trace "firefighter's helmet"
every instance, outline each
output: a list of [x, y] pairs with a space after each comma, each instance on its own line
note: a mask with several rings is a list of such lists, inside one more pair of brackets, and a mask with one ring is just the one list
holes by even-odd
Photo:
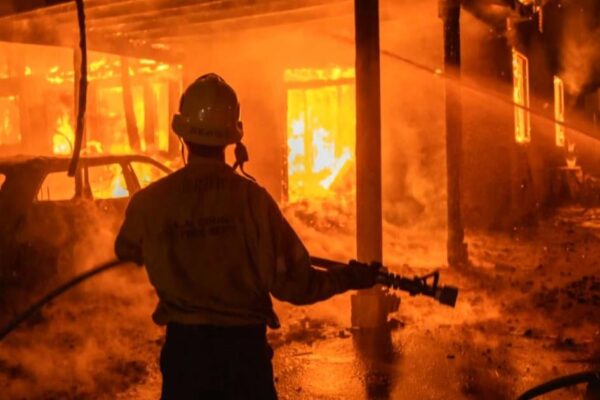
[[185, 141], [197, 144], [211, 146], [223, 146], [240, 142], [243, 136], [242, 124], [240, 120], [240, 108], [236, 93], [218, 74], [209, 73], [200, 77], [186, 89], [180, 100], [179, 113], [174, 115], [172, 121], [173, 131]]

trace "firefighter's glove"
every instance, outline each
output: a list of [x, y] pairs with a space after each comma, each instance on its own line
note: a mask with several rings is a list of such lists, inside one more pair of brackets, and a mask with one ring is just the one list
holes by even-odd
[[368, 264], [359, 262], [355, 260], [351, 260], [348, 265], [347, 270], [350, 283], [350, 289], [366, 289], [374, 286], [377, 282], [377, 278], [381, 268], [381, 263], [374, 263]]

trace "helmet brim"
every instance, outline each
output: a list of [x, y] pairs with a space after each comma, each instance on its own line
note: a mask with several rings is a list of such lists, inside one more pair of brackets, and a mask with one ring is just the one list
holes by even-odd
[[180, 114], [173, 115], [172, 126], [173, 132], [185, 141], [201, 145], [212, 146], [223, 146], [236, 143], [242, 140], [243, 136], [243, 131], [241, 127], [241, 123], [237, 123], [235, 127], [225, 128], [221, 126], [210, 128], [205, 125], [201, 128], [196, 127], [186, 118]]

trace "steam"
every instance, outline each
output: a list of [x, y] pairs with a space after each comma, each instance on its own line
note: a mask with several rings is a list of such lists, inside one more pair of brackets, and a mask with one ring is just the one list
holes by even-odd
[[588, 23], [582, 23], [581, 18], [577, 13], [572, 11], [568, 15], [563, 31], [561, 65], [562, 69], [561, 76], [568, 92], [572, 95], [579, 95], [588, 88], [591, 84], [600, 83], [600, 26], [593, 27]]
[[[580, 0], [576, 1], [564, 1], [552, 13], [543, 13], [544, 22], [551, 34], [542, 36], [542, 40], [556, 43], [556, 46], [546, 46], [547, 59], [558, 58], [559, 70], [554, 72], [560, 75], [569, 94], [576, 97], [587, 92], [595, 90], [600, 84], [600, 27], [595, 19], [597, 7], [594, 0]], [[522, 18], [513, 7], [512, 2], [501, 0], [463, 0], [462, 4], [465, 10], [497, 31], [506, 35], [509, 43], [517, 47], [529, 47], [528, 41], [521, 38], [518, 26], [512, 30], [506, 30], [506, 22], [510, 17], [516, 21]], [[556, 6], [551, 1], [547, 0], [543, 2], [543, 9]], [[526, 4], [531, 2], [521, 1]]]
[[[111, 398], [133, 386], [152, 377], [147, 370], [147, 365], [155, 365], [162, 334], [160, 328], [153, 325], [150, 318], [156, 299], [143, 270], [125, 266], [94, 278], [60, 297], [43, 309], [40, 315], [10, 334], [0, 345], [0, 385], [6, 398], [40, 399], [55, 398], [73, 399], [78, 398]], [[85, 203], [79, 206], [85, 210], [85, 218], [76, 222], [75, 229], [70, 220], [55, 232], [49, 232], [45, 226], [32, 224], [32, 228], [62, 244], [75, 235], [64, 237], [65, 232], [74, 232], [82, 237], [59, 264], [56, 274], [45, 284], [39, 285], [35, 293], [13, 299], [13, 311], [18, 312], [53, 286], [114, 257], [113, 242], [119, 220]], [[31, 268], [50, 268], [46, 264]], [[132, 347], [132, 340], [138, 343]]]

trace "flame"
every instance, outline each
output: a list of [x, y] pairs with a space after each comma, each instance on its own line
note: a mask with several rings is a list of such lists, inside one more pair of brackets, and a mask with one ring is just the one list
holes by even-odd
[[512, 51], [513, 87], [513, 100], [516, 105], [514, 111], [515, 135], [515, 139], [517, 143], [529, 143], [531, 139], [530, 112], [524, 108], [529, 108], [530, 104], [529, 91], [529, 69], [527, 57], [514, 49]]
[[91, 166], [86, 170], [88, 171], [87, 178], [88, 179], [93, 198], [98, 199], [120, 198], [127, 197], [129, 193], [123, 173], [122, 167], [118, 164], [109, 164], [107, 165]]
[[554, 76], [554, 112], [555, 120], [560, 123], [555, 123], [555, 143], [557, 147], [565, 147], [565, 128], [561, 123], [564, 123], [565, 119], [564, 96], [564, 85], [562, 80], [558, 76]]
[[71, 125], [68, 113], [64, 112], [57, 119], [55, 132], [52, 139], [53, 147], [53, 154], [69, 154], [72, 152], [75, 135], [74, 129]]
[[349, 193], [335, 184], [344, 180], [355, 180], [347, 173], [353, 165], [354, 145], [354, 88], [352, 80], [354, 69], [336, 67], [329, 69], [309, 69], [287, 70], [284, 77], [291, 87], [288, 91], [288, 199], [292, 202], [307, 198], [331, 198]]
[[575, 142], [569, 141], [567, 141], [567, 153], [565, 158], [566, 164], [568, 168], [576, 168], [577, 166], [577, 156], [575, 152], [576, 145]]
[[4, 97], [0, 97], [0, 146], [3, 145], [18, 144], [22, 140], [20, 127], [18, 123], [19, 115], [19, 109], [16, 96], [6, 96]]
[[[82, 154], [132, 153], [131, 142], [139, 142], [138, 151], [155, 155], [170, 151], [170, 101], [179, 94], [183, 65], [168, 63], [148, 58], [143, 59], [91, 51], [88, 54], [88, 65], [87, 78], [89, 82], [95, 81], [90, 87], [86, 129]], [[11, 78], [20, 77], [48, 95], [47, 110], [50, 120], [43, 135], [48, 154], [67, 155], [72, 153], [75, 135], [75, 121], [78, 86], [75, 81], [79, 71], [78, 54], [71, 49], [19, 44], [10, 44], [25, 61], [17, 71], [0, 68], [0, 78]], [[0, 145], [10, 145], [22, 143], [19, 123], [21, 108], [14, 96], [0, 97]], [[122, 85], [126, 83], [121, 78], [122, 73], [131, 75], [129, 83], [133, 99], [133, 118], [125, 113]], [[128, 67], [122, 68], [126, 59]]]
[[[88, 82], [113, 78], [120, 74], [121, 61], [119, 56], [102, 53], [90, 52], [90, 61], [88, 65]], [[139, 75], [150, 75], [158, 73], [167, 75], [171, 75], [171, 70], [177, 71], [181, 71], [181, 65], [177, 65], [177, 69], [168, 64], [149, 59], [130, 59], [131, 64], [128, 68], [130, 76]], [[66, 82], [74, 82], [74, 73], [73, 69], [64, 69], [57, 65], [50, 68], [46, 74], [46, 80], [50, 83], [56, 85], [60, 85]], [[25, 75], [31, 75], [31, 68], [25, 66]]]

